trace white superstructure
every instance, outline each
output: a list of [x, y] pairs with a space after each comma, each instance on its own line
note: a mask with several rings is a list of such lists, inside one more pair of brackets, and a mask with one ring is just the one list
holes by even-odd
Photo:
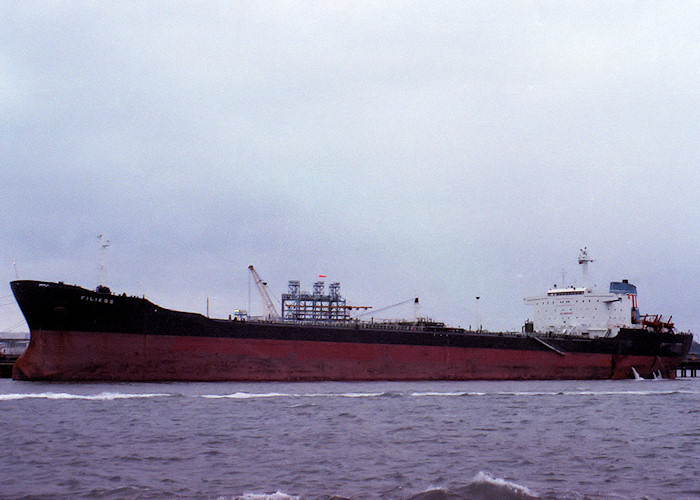
[[587, 251], [584, 247], [579, 257], [579, 262], [582, 266], [584, 274], [584, 287], [552, 288], [544, 295], [524, 299], [527, 304], [533, 306], [534, 310], [531, 327], [535, 332], [580, 335], [589, 337], [614, 336], [621, 327], [632, 328], [641, 327], [637, 301], [637, 288], [626, 280], [619, 282], [611, 282], [607, 293], [595, 291], [587, 286], [587, 264], [593, 261], [588, 258]]

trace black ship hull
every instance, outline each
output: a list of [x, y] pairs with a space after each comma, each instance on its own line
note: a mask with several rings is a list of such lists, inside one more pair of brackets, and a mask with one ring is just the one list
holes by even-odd
[[627, 328], [608, 338], [591, 338], [529, 334], [472, 332], [433, 324], [392, 324], [349, 322], [310, 323], [211, 319], [199, 314], [174, 311], [160, 307], [145, 299], [92, 291], [70, 285], [32, 281], [14, 281], [12, 289], [29, 325], [31, 336], [29, 347], [16, 363], [13, 378], [32, 380], [239, 380], [257, 381], [278, 380], [434, 380], [593, 379], [630, 378], [633, 367], [643, 378], [659, 372], [666, 377], [674, 377], [676, 368], [689, 351], [692, 335]]

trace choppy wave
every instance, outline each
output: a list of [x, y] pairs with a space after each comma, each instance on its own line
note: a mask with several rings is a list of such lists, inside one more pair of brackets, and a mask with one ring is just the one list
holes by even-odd
[[[481, 471], [467, 485], [450, 489], [439, 487], [432, 487], [420, 493], [411, 496], [406, 500], [490, 500], [494, 499], [507, 500], [533, 500], [541, 497], [525, 486], [500, 478], [495, 478], [485, 472]], [[247, 492], [241, 495], [231, 497], [219, 496], [216, 500], [301, 500], [301, 497], [277, 491], [276, 493], [251, 493]], [[345, 498], [326, 494], [319, 497], [340, 499]]]
[[286, 397], [292, 397], [295, 395], [283, 393], [257, 393], [237, 392], [230, 394], [207, 394], [200, 396], [207, 399], [244, 399], [263, 398]]
[[484, 392], [458, 391], [460, 392], [439, 392], [431, 391], [429, 392], [412, 392], [408, 395], [416, 397], [451, 397], [474, 396], [484, 396], [488, 394]]
[[281, 393], [277, 392], [263, 393], [237, 392], [229, 394], [205, 394], [200, 397], [211, 399], [244, 399], [267, 398], [366, 398], [389, 397], [437, 397], [441, 398], [458, 397], [509, 396], [533, 397], [546, 396], [605, 396], [628, 395], [644, 396], [682, 394], [693, 394], [697, 392], [686, 390], [678, 389], [665, 391], [653, 390], [587, 390], [565, 391], [497, 391], [493, 392], [473, 391], [448, 391], [444, 392], [436, 391], [417, 392], [415, 391], [403, 393], [394, 391], [371, 392], [321, 393]]
[[660, 395], [683, 394], [697, 394], [693, 391], [683, 390], [669, 390], [665, 391], [651, 390], [646, 391], [640, 390], [598, 391], [581, 390], [579, 391], [514, 391], [480, 392], [413, 392], [409, 393], [410, 396], [419, 397], [454, 397], [477, 396], [544, 396], [589, 396], [628, 395]]
[[97, 394], [91, 395], [64, 393], [45, 392], [43, 393], [20, 393], [0, 394], [0, 401], [31, 399], [73, 400], [89, 400], [104, 401], [122, 399], [161, 397], [167, 397], [171, 394], [159, 393], [133, 393], [135, 394], [124, 393], [104, 392]]
[[[696, 394], [696, 391], [678, 389], [674, 390], [591, 390], [559, 391], [497, 391], [493, 392], [473, 391], [444, 391], [408, 392], [404, 393], [393, 391], [371, 392], [311, 393], [298, 393], [264, 392], [257, 393], [240, 391], [228, 394], [205, 394], [192, 396], [207, 399], [232, 399], [243, 400], [273, 398], [288, 398], [292, 399], [307, 398], [365, 398], [398, 397], [435, 398], [501, 396], [529, 397], [554, 396], [664, 396], [676, 394]], [[77, 394], [61, 392], [43, 392], [41, 393], [14, 393], [0, 394], [0, 401], [10, 401], [28, 399], [74, 400], [111, 401], [110, 400], [177, 396], [177, 394], [161, 393], [134, 393], [102, 392], [98, 394]]]
[[283, 398], [308, 398], [331, 397], [359, 398], [368, 397], [379, 397], [391, 394], [384, 392], [360, 393], [361, 392], [341, 393], [310, 393], [306, 394], [290, 393], [259, 393], [237, 392], [230, 394], [208, 394], [200, 396], [209, 399], [245, 399], [282, 397]]
[[[233, 497], [232, 500], [301, 500], [299, 496], [290, 495], [279, 491], [271, 494], [263, 493], [245, 493], [240, 496]], [[217, 500], [227, 500], [227, 497], [218, 497]]]
[[526, 487], [500, 478], [495, 478], [484, 472], [480, 471], [474, 478], [471, 483], [465, 486], [453, 489], [433, 488], [413, 496], [407, 500], [488, 500], [492, 499], [513, 500], [527, 500], [541, 498], [537, 494], [533, 492]]
[[[26, 383], [0, 379], [0, 413], [13, 426], [4, 439], [15, 472], [2, 481], [2, 498], [40, 497], [48, 491], [60, 498], [221, 498], [225, 500], [315, 500], [380, 498], [430, 500], [562, 498], [567, 500], [623, 498], [698, 498], [695, 452], [698, 433], [690, 425], [700, 400], [700, 379], [678, 382], [591, 381], [364, 383], [86, 383]], [[609, 424], [614, 436], [598, 430]], [[572, 460], [583, 466], [570, 467]], [[593, 469], [605, 472], [591, 475]]]

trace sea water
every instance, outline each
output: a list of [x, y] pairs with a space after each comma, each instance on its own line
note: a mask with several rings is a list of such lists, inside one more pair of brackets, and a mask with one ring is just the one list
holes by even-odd
[[635, 498], [700, 498], [700, 378], [673, 380], [492, 382], [256, 383], [46, 383], [0, 380], [0, 426], [3, 438], [0, 460], [0, 498], [95, 498], [328, 499], [334, 496], [355, 499], [424, 499], [545, 498], [570, 499]]

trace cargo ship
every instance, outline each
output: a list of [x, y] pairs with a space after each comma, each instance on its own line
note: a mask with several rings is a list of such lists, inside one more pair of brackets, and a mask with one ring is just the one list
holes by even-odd
[[[400, 321], [364, 321], [351, 317], [353, 311], [340, 294], [339, 283], [332, 283], [327, 294], [324, 281], [316, 282], [313, 292], [302, 292], [298, 281], [289, 281], [289, 291], [282, 295], [282, 313], [277, 315], [260, 278], [250, 266], [269, 308], [265, 317], [254, 318], [238, 313], [226, 319], [213, 319], [201, 314], [167, 309], [144, 298], [114, 293], [102, 284], [94, 290], [63, 283], [24, 280], [12, 281], [11, 287], [30, 329], [30, 345], [13, 366], [13, 378], [23, 380], [108, 381], [300, 381], [617, 379], [660, 376], [674, 379], [676, 368], [691, 347], [692, 334], [675, 332], [670, 320], [638, 313], [636, 287], [627, 281], [613, 282], [604, 294], [587, 287], [554, 287], [542, 296], [525, 299], [534, 309], [533, 321], [527, 320], [520, 332], [491, 332], [450, 327], [440, 322], [423, 319]], [[578, 260], [585, 268], [590, 260], [584, 250]]]

